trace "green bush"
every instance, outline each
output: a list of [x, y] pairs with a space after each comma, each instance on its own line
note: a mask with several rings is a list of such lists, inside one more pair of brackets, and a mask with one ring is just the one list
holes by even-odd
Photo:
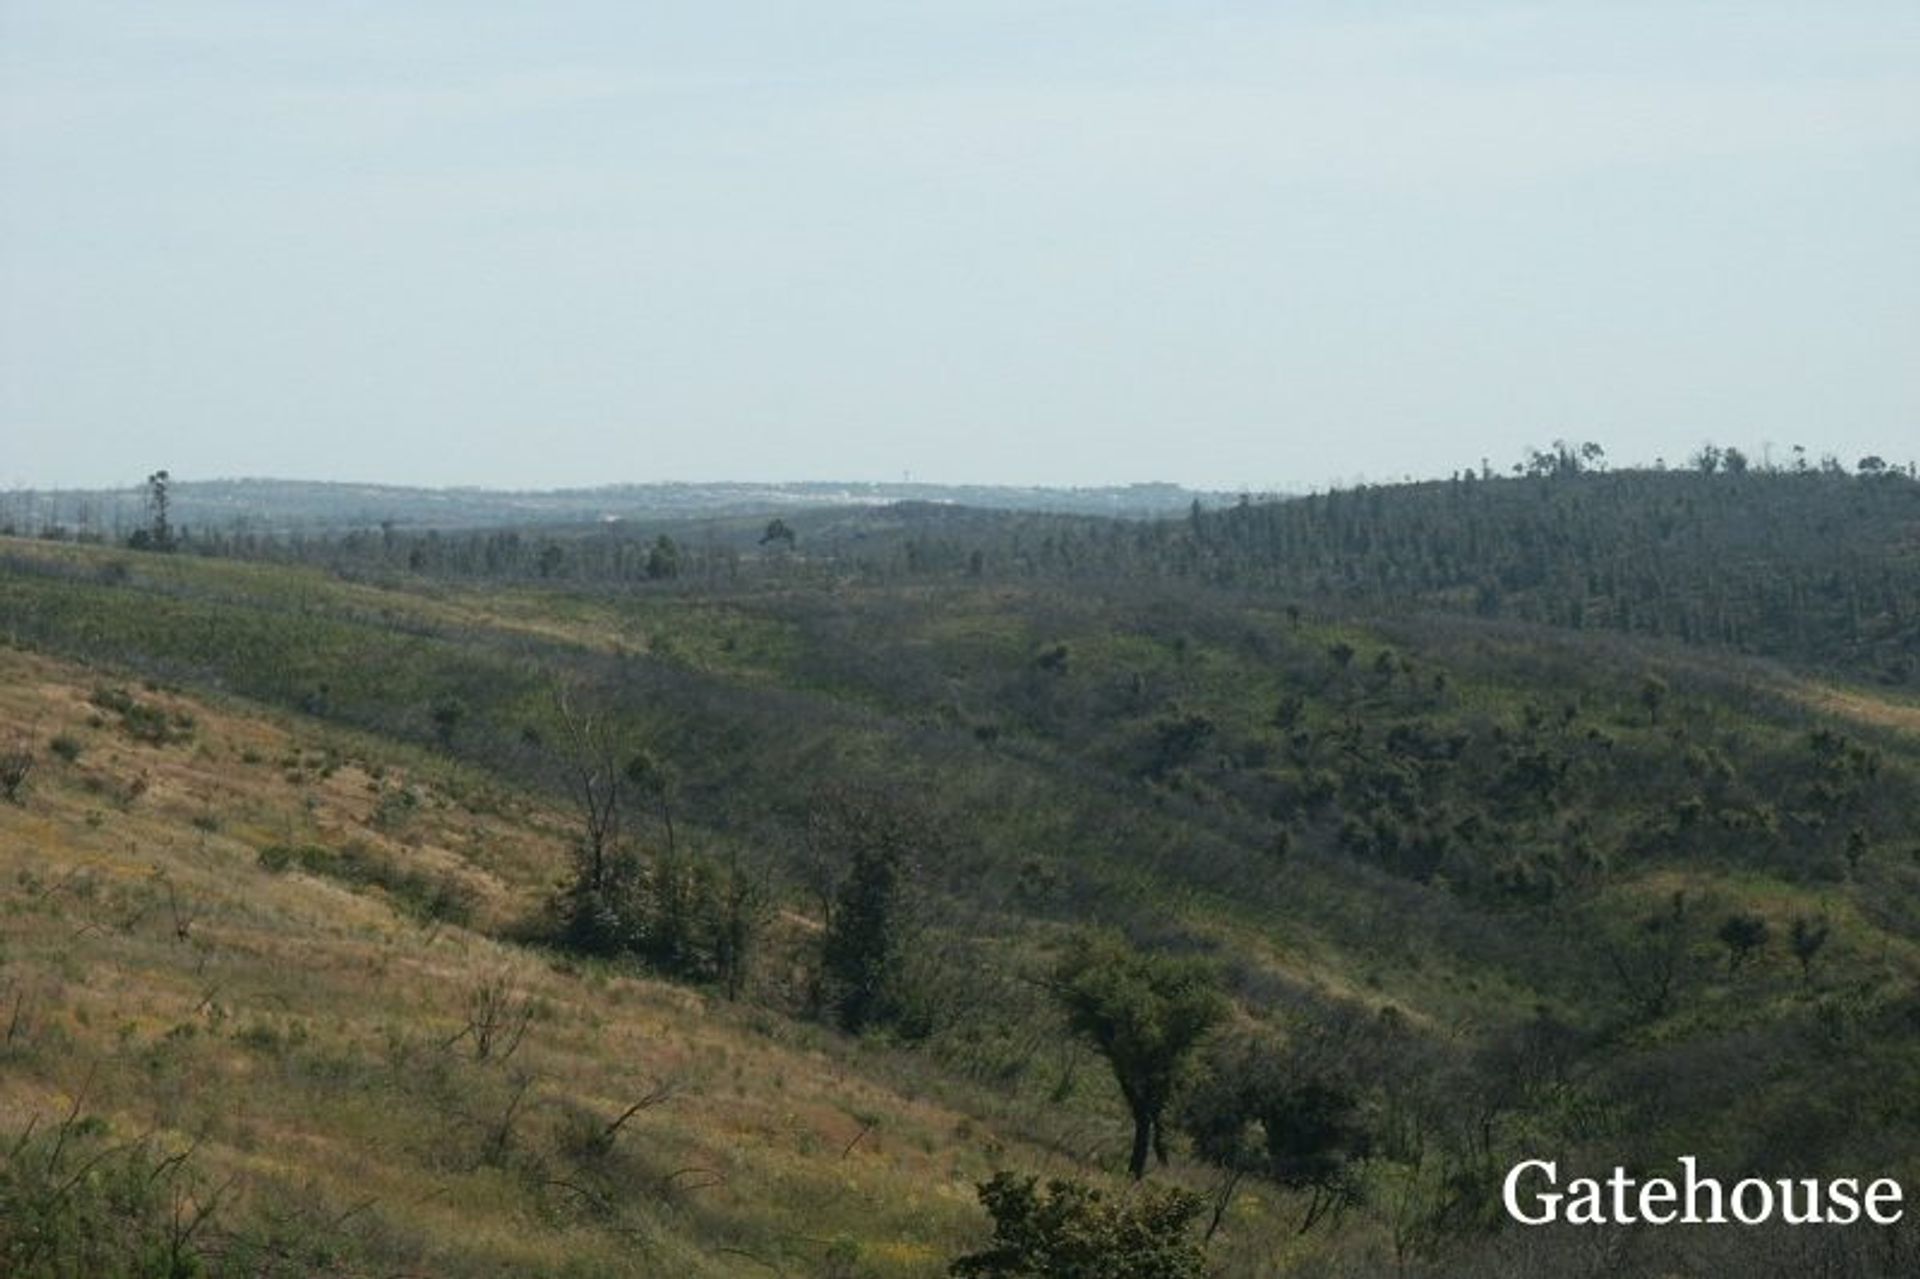
[[958, 1279], [1187, 1279], [1199, 1279], [1208, 1273], [1201, 1248], [1191, 1237], [1189, 1229], [1203, 1208], [1201, 1198], [1181, 1189], [1149, 1187], [1120, 1200], [1109, 1199], [1079, 1181], [1050, 1180], [1044, 1193], [1036, 1189], [1036, 1178], [1001, 1172], [977, 1190], [994, 1223], [994, 1239], [988, 1248], [955, 1260], [949, 1272]]
[[246, 1220], [239, 1220], [235, 1182], [209, 1175], [196, 1164], [193, 1148], [173, 1149], [148, 1137], [116, 1143], [106, 1121], [74, 1112], [56, 1124], [32, 1124], [10, 1141], [0, 1143], [0, 1273], [11, 1279], [288, 1279], [366, 1274], [368, 1242], [397, 1261], [413, 1261], [415, 1250], [385, 1234], [375, 1214], [362, 1212], [348, 1231], [326, 1203], [279, 1193], [277, 1186], [251, 1185]]
[[0, 750], [0, 797], [15, 803], [23, 802], [26, 786], [34, 768], [34, 758], [31, 750], [21, 749]]
[[96, 706], [119, 716], [121, 730], [133, 740], [159, 746], [185, 741], [192, 737], [195, 724], [193, 716], [184, 712], [167, 712], [163, 708], [137, 700], [123, 687], [102, 685], [95, 688], [88, 699]]
[[211, 1248], [218, 1231], [219, 1196], [201, 1184], [185, 1158], [164, 1156], [147, 1141], [110, 1145], [106, 1123], [94, 1118], [71, 1118], [65, 1123], [38, 1131], [29, 1128], [0, 1158], [0, 1272], [18, 1279], [93, 1276], [139, 1279], [181, 1279], [229, 1272], [215, 1263]]
[[466, 924], [472, 920], [475, 904], [472, 892], [449, 876], [407, 869], [362, 843], [354, 842], [335, 850], [316, 845], [272, 845], [261, 849], [257, 857], [262, 868], [277, 873], [296, 868], [317, 876], [333, 879], [356, 889], [371, 887], [384, 892], [396, 907], [422, 921]]

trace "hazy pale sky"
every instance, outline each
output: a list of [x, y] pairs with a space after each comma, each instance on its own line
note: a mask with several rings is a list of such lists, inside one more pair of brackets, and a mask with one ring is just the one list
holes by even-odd
[[1443, 472], [1560, 437], [1602, 440], [1618, 459], [1678, 458], [1702, 442], [1920, 454], [1920, 3], [1890, 2], [1223, 3], [1206, 0], [867, 0], [545, 3], [0, 0], [0, 486], [128, 483], [163, 464], [181, 478], [251, 475], [527, 486], [708, 478], [838, 478], [1087, 483], [1156, 479], [1257, 490]]

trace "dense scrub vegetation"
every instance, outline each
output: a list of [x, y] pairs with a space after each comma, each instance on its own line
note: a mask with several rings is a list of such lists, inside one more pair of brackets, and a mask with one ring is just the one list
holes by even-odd
[[[670, 535], [381, 532], [268, 546], [198, 541], [248, 560], [13, 541], [0, 548], [0, 628], [9, 644], [91, 664], [95, 730], [146, 753], [200, 749], [200, 723], [167, 685], [238, 698], [449, 770], [447, 796], [475, 821], [514, 818], [560, 834], [562, 851], [521, 883], [511, 910], [489, 901], [479, 869], [417, 852], [433, 812], [421, 789], [367, 762], [362, 832], [286, 831], [253, 844], [255, 874], [313, 877], [383, 902], [422, 928], [473, 931], [595, 971], [645, 972], [867, 1053], [854, 1069], [935, 1089], [986, 1124], [1018, 1110], [1053, 1154], [949, 1173], [981, 1187], [993, 1241], [895, 1263], [854, 1245], [786, 1257], [802, 1273], [1016, 1273], [1108, 1273], [1101, 1248], [1133, 1249], [1169, 1275], [1206, 1272], [1531, 1274], [1730, 1269], [1783, 1244], [1757, 1234], [1643, 1235], [1609, 1241], [1502, 1230], [1496, 1179], [1515, 1158], [1543, 1153], [1591, 1170], [1694, 1154], [1726, 1174], [1912, 1173], [1920, 1068], [1911, 1033], [1920, 987], [1920, 709], [1828, 678], [1912, 680], [1920, 491], [1887, 469], [1593, 473], [1591, 456], [1559, 452], [1521, 479], [1468, 478], [1129, 524], [935, 510], [741, 529], [704, 550]], [[127, 806], [133, 782], [89, 771], [100, 746], [69, 731], [70, 757], [23, 723], [12, 809], [29, 819], [42, 778], [92, 778]], [[1794, 1244], [1833, 1273], [1898, 1273], [1914, 1256], [1910, 1234]], [[507, 989], [474, 997], [458, 1041], [497, 1063], [534, 1006]], [[633, 1223], [584, 1153], [564, 1192], [592, 1220]], [[303, 787], [344, 760], [261, 761]], [[1129, 1192], [1125, 1173], [1177, 1188]]]
[[[1105, 584], [1182, 581], [1389, 613], [1414, 607], [1588, 630], [1622, 631], [1767, 655], [1896, 686], [1920, 683], [1920, 543], [1920, 482], [1875, 455], [1850, 471], [1833, 458], [1811, 466], [1800, 451], [1791, 466], [1755, 466], [1737, 450], [1706, 446], [1682, 469], [1607, 471], [1599, 445], [1560, 445], [1515, 466], [1516, 478], [1496, 476], [1484, 463], [1440, 481], [1334, 491], [1303, 498], [1191, 510], [1188, 518], [1126, 521], [1064, 515], [1000, 513], [927, 503], [740, 517], [563, 527], [412, 531], [396, 525], [285, 537], [234, 527], [204, 527], [185, 545], [204, 553], [305, 561], [380, 580], [399, 573], [465, 580], [634, 584], [688, 581], [710, 590], [776, 579], [794, 584], [858, 574], [868, 580], [953, 577]], [[143, 542], [165, 535], [141, 528]]]
[[1394, 489], [1331, 494], [1294, 503], [1248, 506], [1203, 517], [1194, 526], [1195, 572], [1221, 582], [1273, 583], [1378, 607], [1421, 605], [1580, 629], [1627, 631], [1772, 655], [1896, 684], [1920, 683], [1920, 549], [1911, 538], [1920, 514], [1920, 484], [1896, 472], [1876, 470], [1854, 476], [1825, 472], [1555, 474], [1523, 481], [1456, 480]]

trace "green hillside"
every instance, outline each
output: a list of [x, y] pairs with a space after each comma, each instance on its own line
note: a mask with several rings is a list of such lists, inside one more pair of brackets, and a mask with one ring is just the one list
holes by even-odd
[[[795, 518], [792, 537], [671, 535], [672, 564], [647, 569], [659, 532], [376, 533], [271, 545], [204, 539], [169, 555], [19, 538], [0, 541], [0, 750], [32, 764], [0, 818], [8, 859], [0, 988], [18, 1012], [0, 1063], [0, 1103], [17, 1142], [0, 1186], [0, 1255], [27, 1273], [77, 1273], [90, 1224], [110, 1220], [129, 1257], [165, 1245], [209, 1272], [936, 1275], [990, 1238], [973, 1186], [997, 1170], [1081, 1180], [1125, 1204], [1132, 1124], [1098, 1040], [1074, 1032], [1063, 964], [1090, 935], [1124, 955], [1190, 959], [1225, 1011], [1181, 1067], [1150, 1179], [1201, 1195], [1205, 1264], [1224, 1274], [1907, 1273], [1920, 1259], [1911, 1230], [1688, 1230], [1610, 1235], [1501, 1228], [1497, 1179], [1519, 1157], [1650, 1168], [1690, 1153], [1722, 1175], [1920, 1175], [1920, 702], [1910, 700], [1920, 613], [1920, 489], [1904, 476], [1714, 472], [1455, 479], [1138, 523], [911, 508]], [[1279, 1161], [1220, 1137], [1228, 1103], [1272, 1116], [1312, 1103], [1319, 1134]], [[526, 1008], [526, 1051], [504, 1064], [475, 1049], [471, 1009], [498, 972], [504, 1008]], [[169, 1187], [166, 1160], [191, 1147], [200, 1190], [168, 1201], [73, 1177], [87, 1158]], [[246, 1123], [221, 1119], [208, 1095], [268, 1087]], [[665, 1079], [675, 1094], [607, 1136], [606, 1126]], [[619, 821], [597, 840], [593, 794], [620, 793]], [[204, 920], [181, 932], [174, 903], [188, 884]], [[322, 1206], [295, 1220], [304, 1169]], [[210, 1203], [204, 1234], [167, 1232]]]

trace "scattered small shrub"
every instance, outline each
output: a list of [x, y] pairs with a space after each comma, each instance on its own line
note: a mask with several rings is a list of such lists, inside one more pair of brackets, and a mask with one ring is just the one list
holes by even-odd
[[165, 1154], [147, 1139], [118, 1146], [107, 1144], [108, 1125], [94, 1117], [74, 1117], [37, 1133], [30, 1129], [11, 1144], [0, 1164], [0, 1272], [18, 1276], [118, 1275], [163, 1278], [238, 1273], [216, 1263], [221, 1196], [204, 1185], [186, 1157]]
[[356, 889], [371, 887], [383, 891], [397, 908], [422, 921], [467, 924], [473, 917], [475, 902], [470, 890], [451, 877], [403, 868], [363, 843], [352, 842], [337, 850], [314, 845], [274, 845], [261, 849], [257, 857], [262, 868], [277, 873], [296, 868], [317, 876], [333, 879]]
[[137, 700], [122, 687], [101, 685], [95, 688], [89, 699], [94, 705], [119, 716], [121, 730], [133, 740], [159, 746], [190, 740], [195, 726], [194, 716], [183, 712], [169, 712], [158, 706]]
[[394, 832], [405, 827], [412, 819], [420, 807], [420, 798], [413, 789], [405, 786], [382, 790], [370, 818], [370, 824], [381, 831]]

